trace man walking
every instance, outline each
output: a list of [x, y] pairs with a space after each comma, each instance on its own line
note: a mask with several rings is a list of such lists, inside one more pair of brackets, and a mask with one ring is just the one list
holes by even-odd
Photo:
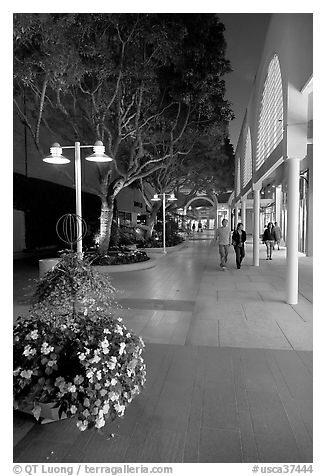
[[217, 229], [217, 232], [216, 237], [218, 241], [219, 250], [220, 258], [220, 266], [224, 271], [226, 268], [227, 259], [228, 257], [229, 247], [231, 243], [231, 233], [230, 228], [226, 225], [228, 224], [228, 220], [223, 218], [222, 222], [222, 226]]
[[279, 227], [277, 222], [274, 223], [274, 228], [276, 240], [276, 243], [278, 247], [278, 250], [280, 250], [280, 242], [282, 238], [282, 232], [280, 227]]

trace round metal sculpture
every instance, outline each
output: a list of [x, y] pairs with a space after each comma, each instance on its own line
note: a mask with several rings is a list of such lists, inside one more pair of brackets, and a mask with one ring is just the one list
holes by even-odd
[[64, 214], [57, 222], [56, 227], [56, 231], [57, 235], [63, 242], [69, 244], [72, 251], [74, 245], [79, 241], [83, 239], [87, 232], [87, 224], [83, 218], [75, 214]]

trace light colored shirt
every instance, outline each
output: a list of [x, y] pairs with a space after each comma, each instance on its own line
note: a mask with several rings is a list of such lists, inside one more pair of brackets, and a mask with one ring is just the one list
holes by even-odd
[[226, 226], [227, 227], [225, 227], [222, 226], [217, 229], [217, 234], [218, 244], [221, 245], [230, 245], [231, 241], [231, 233], [230, 228]]

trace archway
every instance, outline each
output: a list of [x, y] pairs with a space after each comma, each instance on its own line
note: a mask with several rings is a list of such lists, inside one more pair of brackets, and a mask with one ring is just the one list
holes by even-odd
[[215, 213], [215, 218], [214, 229], [216, 230], [218, 226], [218, 202], [216, 197], [214, 197], [215, 201], [209, 197], [205, 195], [196, 195], [198, 196], [192, 198], [188, 201], [184, 207], [184, 215], [186, 215], [187, 210], [191, 204], [192, 203], [197, 200], [203, 200], [209, 202], [213, 207], [213, 209]]

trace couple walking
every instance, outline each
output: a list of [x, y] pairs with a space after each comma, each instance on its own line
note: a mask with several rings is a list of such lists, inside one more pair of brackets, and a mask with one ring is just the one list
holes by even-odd
[[222, 226], [217, 229], [216, 238], [218, 242], [220, 258], [220, 267], [225, 271], [228, 256], [229, 246], [233, 244], [236, 256], [236, 261], [237, 269], [240, 269], [242, 261], [245, 255], [245, 251], [244, 244], [246, 240], [246, 233], [243, 229], [243, 224], [239, 222], [236, 229], [233, 233], [231, 238], [231, 229], [227, 226], [228, 220], [223, 218], [222, 222]]

